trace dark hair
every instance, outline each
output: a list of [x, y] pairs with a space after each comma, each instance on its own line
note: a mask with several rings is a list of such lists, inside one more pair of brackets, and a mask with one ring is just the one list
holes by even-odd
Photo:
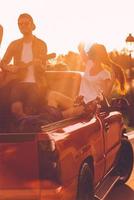
[[105, 62], [108, 61], [108, 54], [104, 45], [96, 43], [92, 45], [87, 53], [89, 58], [93, 60], [98, 60], [102, 62], [105, 61]]
[[119, 86], [119, 88], [118, 92], [122, 94], [125, 94], [126, 92], [126, 78], [123, 70], [121, 66], [118, 64], [114, 62], [110, 59], [109, 61], [114, 72], [116, 80]]
[[19, 22], [19, 19], [25, 17], [29, 19], [33, 25], [33, 31], [36, 27], [34, 23], [33, 19], [31, 15], [27, 13], [23, 13], [19, 15], [18, 20]]
[[126, 78], [123, 70], [121, 66], [118, 64], [112, 61], [108, 54], [106, 49], [104, 45], [95, 43], [96, 44], [93, 44], [87, 53], [89, 58], [89, 59], [96, 60], [97, 60], [108, 66], [109, 69], [110, 67], [113, 71], [115, 75], [116, 80], [119, 86], [119, 93], [125, 94], [126, 92]]

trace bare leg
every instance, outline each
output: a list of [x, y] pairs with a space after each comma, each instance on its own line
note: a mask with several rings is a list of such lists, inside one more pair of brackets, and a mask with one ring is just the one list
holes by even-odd
[[66, 96], [63, 94], [59, 92], [54, 91], [50, 91], [47, 98], [48, 104], [50, 106], [52, 106], [56, 108], [59, 107], [64, 110], [64, 109], [68, 109], [68, 108], [72, 107], [74, 102], [73, 99], [67, 96]]
[[63, 111], [62, 112], [63, 118], [68, 118], [80, 115], [84, 113], [85, 111], [84, 110], [84, 106], [83, 105], [79, 105], [81, 106], [71, 107]]
[[74, 106], [74, 100], [71, 98], [59, 92], [54, 91], [50, 91], [47, 98], [48, 104], [50, 106], [52, 106], [56, 108], [59, 107], [63, 110], [62, 111], [63, 118], [68, 118], [80, 115], [83, 113], [84, 113], [84, 106], [82, 105], [78, 106]]

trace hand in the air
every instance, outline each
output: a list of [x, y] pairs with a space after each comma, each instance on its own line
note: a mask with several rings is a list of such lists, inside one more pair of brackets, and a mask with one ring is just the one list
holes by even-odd
[[80, 44], [79, 42], [78, 48], [79, 52], [83, 52], [84, 50], [85, 44], [81, 42]]

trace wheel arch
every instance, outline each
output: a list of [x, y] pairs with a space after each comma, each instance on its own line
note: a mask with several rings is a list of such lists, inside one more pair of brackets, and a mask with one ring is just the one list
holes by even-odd
[[[92, 197], [93, 199], [94, 190], [94, 186], [93, 182], [94, 184], [93, 178], [94, 180], [94, 165], [93, 158], [94, 157], [90, 156], [85, 159], [83, 161], [80, 166], [78, 178], [77, 193], [77, 198], [75, 199], [79, 200], [83, 200], [83, 197], [82, 199], [80, 198], [79, 197], [79, 193], [80, 195], [79, 191], [81, 191], [80, 188], [81, 188], [80, 185], [81, 181], [80, 181], [82, 176], [81, 172], [82, 172], [84, 166], [85, 168], [86, 164], [89, 168], [90, 174], [90, 182], [89, 180], [88, 184], [89, 182], [90, 194]], [[84, 199], [85, 200], [85, 197]]]
[[83, 163], [86, 162], [87, 162], [90, 167], [91, 170], [93, 175], [94, 175], [94, 161], [92, 156], [90, 156], [86, 158]]
[[[79, 169], [78, 178], [80, 174], [80, 172], [84, 163], [87, 163], [89, 165], [92, 174], [92, 179], [94, 178], [94, 161], [92, 156], [88, 156], [86, 159], [83, 160], [83, 162], [81, 164]], [[93, 181], [93, 180], [92, 181]]]
[[[124, 137], [121, 142], [121, 146], [117, 155], [115, 165], [115, 171], [116, 169], [119, 175], [120, 173], [121, 178], [119, 181], [119, 183], [125, 183], [129, 178], [131, 174], [133, 168], [134, 162], [134, 155], [132, 145], [129, 140]], [[121, 175], [122, 173], [125, 175]]]

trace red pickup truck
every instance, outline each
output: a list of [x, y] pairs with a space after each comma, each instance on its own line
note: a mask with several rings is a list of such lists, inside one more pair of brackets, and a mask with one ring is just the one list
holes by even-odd
[[[133, 149], [124, 132], [124, 127], [122, 114], [114, 109], [105, 101], [105, 105], [99, 112], [95, 112], [92, 118], [87, 114], [59, 121], [42, 126], [39, 132], [23, 133], [0, 133], [0, 199], [3, 200], [83, 200], [104, 199], [107, 194], [116, 182], [123, 183], [127, 181], [131, 174], [133, 166]], [[56, 72], [46, 72], [46, 74], [50, 87], [67, 95], [73, 97], [78, 94], [80, 82], [82, 74], [78, 72]]]

